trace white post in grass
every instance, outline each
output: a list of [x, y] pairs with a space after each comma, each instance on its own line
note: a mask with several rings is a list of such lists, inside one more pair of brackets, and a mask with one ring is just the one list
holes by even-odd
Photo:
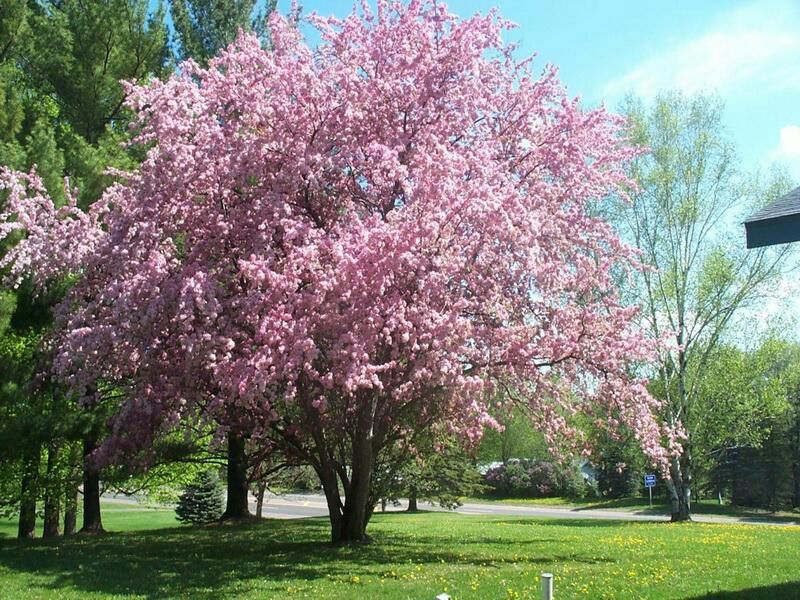
[[435, 600], [451, 600], [451, 596], [445, 593], [441, 593], [435, 597]]
[[542, 600], [553, 600], [553, 574], [549, 573], [541, 573], [541, 596]]

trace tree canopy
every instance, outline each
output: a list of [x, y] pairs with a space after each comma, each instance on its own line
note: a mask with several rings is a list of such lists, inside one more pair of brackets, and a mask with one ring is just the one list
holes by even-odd
[[[241, 426], [315, 468], [326, 490], [334, 541], [362, 541], [375, 499], [370, 497], [370, 481], [380, 452], [439, 423], [473, 444], [493, 421], [487, 403], [502, 389], [525, 403], [550, 444], [578, 437], [567, 417], [580, 412], [604, 427], [628, 426], [652, 459], [664, 465], [679, 432], [655, 421], [659, 404], [633, 374], [636, 362], [652, 359], [654, 347], [635, 326], [636, 311], [619, 301], [613, 273], [637, 268], [636, 256], [590, 208], [592, 202], [628, 185], [624, 164], [636, 154], [619, 140], [622, 122], [601, 109], [584, 112], [565, 93], [552, 68], [534, 77], [529, 59], [518, 63], [500, 37], [506, 25], [496, 13], [459, 21], [434, 3], [414, 2], [357, 14], [345, 20], [314, 18], [323, 40], [316, 52], [306, 45], [291, 22], [274, 14], [271, 20], [272, 52], [265, 51], [255, 35], [243, 34], [205, 68], [189, 63], [167, 81], [127, 86], [129, 107], [137, 113], [138, 142], [152, 146], [139, 169], [122, 177], [87, 214], [72, 206], [56, 212], [36, 177], [4, 172], [3, 186], [11, 191], [2, 233], [25, 227], [29, 235], [10, 254], [16, 272], [38, 271], [40, 282], [62, 271], [82, 274], [58, 312], [54, 370], [78, 395], [91, 395], [101, 381], [127, 392], [102, 453], [107, 458], [143, 444], [187, 416], [206, 415], [227, 431]], [[45, 254], [58, 241], [66, 249], [59, 264]]]

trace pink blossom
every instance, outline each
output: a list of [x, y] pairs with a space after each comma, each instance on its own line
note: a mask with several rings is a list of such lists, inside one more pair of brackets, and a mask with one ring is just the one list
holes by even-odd
[[70, 270], [83, 275], [59, 311], [55, 371], [78, 391], [98, 380], [128, 389], [130, 398], [115, 419], [115, 440], [137, 445], [191, 414], [226, 424], [243, 423], [313, 457], [323, 451], [313, 440], [321, 430], [333, 440], [357, 429], [366, 418], [371, 434], [388, 440], [438, 421], [475, 443], [491, 420], [487, 408], [502, 391], [525, 403], [553, 446], [568, 439], [581, 443], [570, 416], [582, 411], [596, 421], [630, 426], [650, 458], [663, 464], [679, 437], [656, 421], [658, 403], [635, 376], [636, 366], [653, 358], [654, 345], [635, 327], [635, 309], [622, 305], [611, 273], [640, 268], [635, 254], [588, 205], [629, 185], [623, 168], [634, 152], [621, 137], [622, 120], [601, 109], [586, 111], [566, 95], [552, 67], [534, 75], [530, 61], [517, 62], [501, 37], [508, 25], [495, 13], [458, 21], [439, 3], [416, 1], [407, 6], [379, 2], [378, 12], [340, 20], [311, 16], [323, 39], [317, 51], [305, 44], [296, 28], [278, 15], [271, 16], [272, 51], [264, 51], [254, 35], [243, 34], [205, 69], [188, 62], [169, 81], [127, 86], [139, 142], [152, 144], [144, 163], [86, 215], [73, 206], [55, 210], [35, 176], [0, 172], [0, 185], [10, 192], [0, 236], [22, 228], [28, 236], [3, 259], [15, 281], [32, 269], [39, 283]]

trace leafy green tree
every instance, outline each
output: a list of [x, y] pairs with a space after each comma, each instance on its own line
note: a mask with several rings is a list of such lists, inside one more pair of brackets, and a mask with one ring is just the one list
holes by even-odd
[[50, 195], [58, 206], [65, 204], [64, 181], [65, 162], [63, 151], [58, 147], [53, 128], [47, 120], [43, 118], [37, 120], [26, 140], [26, 150], [28, 166], [35, 167], [37, 172], [42, 179]]
[[773, 509], [798, 505], [798, 460], [800, 456], [800, 426], [798, 404], [800, 385], [800, 346], [771, 337], [750, 353], [736, 348], [726, 348], [727, 358], [719, 361], [718, 368], [725, 371], [726, 381], [719, 386], [727, 388], [727, 394], [712, 395], [717, 405], [708, 412], [711, 430], [718, 433], [712, 437], [704, 466], [709, 472], [709, 484], [719, 496], [730, 494], [732, 503]]
[[26, 88], [26, 78], [17, 61], [18, 54], [24, 46], [23, 41], [29, 38], [29, 32], [27, 24], [28, 9], [26, 0], [7, 0], [0, 11], [0, 164], [16, 168], [23, 168], [25, 164], [25, 153], [19, 138], [25, 118], [24, 99]]
[[5, 62], [11, 57], [19, 42], [24, 39], [28, 32], [27, 22], [28, 10], [28, 0], [4, 0], [0, 14], [0, 62]]
[[698, 387], [695, 409], [702, 419], [698, 419], [694, 431], [696, 469], [700, 484], [715, 490], [719, 498], [722, 491], [710, 472], [731, 453], [740, 448], [760, 448], [770, 436], [774, 427], [790, 409], [785, 379], [786, 373], [782, 373], [787, 344], [776, 338], [768, 338], [756, 349], [747, 351], [730, 344], [721, 344], [711, 355], [706, 373]]
[[74, 403], [60, 394], [45, 381], [37, 381], [36, 373], [40, 370], [44, 359], [40, 351], [40, 341], [50, 325], [50, 314], [47, 309], [63, 292], [63, 288], [55, 287], [46, 296], [32, 296], [29, 286], [23, 286], [12, 298], [6, 317], [0, 316], [0, 447], [0, 461], [13, 478], [0, 488], [0, 505], [19, 507], [19, 537], [34, 537], [37, 501], [44, 500], [45, 524], [44, 537], [52, 537], [59, 534], [58, 520], [64, 491], [75, 489], [75, 473], [69, 461], [69, 440], [79, 435], [80, 412]]
[[53, 122], [57, 141], [65, 156], [65, 173], [80, 192], [80, 201], [84, 206], [94, 201], [111, 182], [106, 170], [111, 166], [123, 169], [133, 168], [141, 157], [136, 151], [122, 146], [126, 138], [129, 115], [124, 106], [126, 92], [120, 82], [160, 77], [169, 70], [168, 30], [164, 20], [165, 12], [160, 4], [150, 11], [148, 0], [110, 0], [88, 3], [77, 0], [52, 0], [36, 3], [28, 18], [32, 41], [21, 51], [20, 60], [33, 88], [41, 95], [51, 97], [57, 105], [58, 113]]
[[51, 93], [60, 105], [63, 118], [90, 144], [96, 144], [108, 129], [128, 124], [123, 105], [126, 93], [120, 84], [120, 80], [137, 80], [162, 74], [166, 66], [168, 57], [168, 37], [163, 8], [159, 5], [151, 14], [148, 0], [107, 0], [103, 2], [83, 2], [79, 0], [53, 0], [38, 3], [29, 21], [34, 41], [23, 59], [34, 81], [42, 91]]
[[484, 463], [499, 461], [505, 463], [514, 458], [549, 458], [549, 452], [543, 434], [533, 426], [530, 418], [526, 415], [524, 407], [514, 407], [508, 415], [497, 416], [504, 426], [502, 431], [487, 428], [484, 432], [477, 454], [480, 461]]
[[19, 335], [6, 330], [0, 341], [0, 409], [3, 413], [0, 428], [0, 457], [4, 463], [14, 465], [10, 470], [14, 472], [16, 485], [6, 486], [0, 502], [6, 506], [18, 507], [19, 519], [18, 538], [33, 538], [35, 534], [36, 510], [39, 488], [39, 475], [41, 452], [41, 425], [36, 408], [37, 403], [26, 393], [25, 386], [31, 375], [39, 340], [36, 335]]
[[418, 510], [418, 501], [424, 500], [436, 503], [444, 508], [453, 509], [461, 505], [461, 497], [480, 494], [485, 488], [475, 464], [475, 458], [450, 436], [439, 432], [416, 436], [412, 445], [398, 443], [384, 458], [373, 479], [371, 492], [372, 506], [379, 500], [383, 507], [387, 501], [398, 502], [400, 498], [408, 498], [408, 510], [412, 512]]
[[746, 307], [755, 305], [779, 281], [789, 250], [783, 247], [746, 251], [738, 223], [758, 204], [767, 202], [790, 189], [786, 177], [776, 176], [766, 183], [739, 173], [733, 145], [727, 140], [722, 124], [722, 105], [717, 99], [701, 96], [689, 98], [677, 93], [660, 94], [648, 109], [637, 99], [629, 99], [623, 109], [632, 126], [631, 133], [634, 143], [648, 150], [633, 161], [629, 172], [639, 187], [631, 191], [631, 203], [620, 202], [616, 219], [627, 239], [642, 251], [642, 260], [653, 269], [644, 271], [631, 289], [633, 300], [643, 304], [643, 320], [655, 338], [671, 340], [672, 344], [662, 352], [657, 377], [660, 382], [658, 391], [665, 402], [664, 419], [670, 424], [682, 423], [686, 433], [682, 454], [671, 462], [669, 482], [673, 520], [689, 520], [695, 463], [694, 456], [696, 430], [704, 418], [696, 405], [714, 353], [729, 332], [735, 315]]

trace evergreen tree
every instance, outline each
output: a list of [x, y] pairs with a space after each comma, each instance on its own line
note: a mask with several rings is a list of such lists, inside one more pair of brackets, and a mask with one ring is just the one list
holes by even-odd
[[215, 473], [207, 471], [198, 475], [195, 481], [186, 487], [178, 502], [176, 509], [177, 519], [183, 522], [194, 524], [206, 524], [219, 520], [224, 512], [223, 488], [221, 482]]
[[0, 62], [3, 62], [10, 58], [20, 40], [28, 33], [27, 27], [28, 4], [27, 0], [4, 0], [0, 13]]
[[79, 189], [81, 205], [85, 206], [94, 201], [111, 182], [105, 172], [111, 166], [123, 169], [132, 169], [141, 157], [122, 145], [126, 138], [129, 115], [124, 106], [126, 93], [120, 82], [141, 80], [164, 75], [169, 67], [168, 31], [164, 20], [165, 12], [160, 3], [150, 12], [148, 0], [111, 0], [87, 3], [76, 0], [51, 0], [37, 3], [28, 18], [32, 39], [20, 53], [20, 60], [37, 94], [52, 97], [57, 104], [58, 114], [53, 120], [57, 140], [64, 153], [66, 175], [70, 175], [71, 185]]
[[179, 45], [178, 56], [180, 60], [191, 58], [204, 65], [223, 48], [234, 40], [239, 29], [254, 30], [263, 37], [264, 28], [263, 24], [268, 16], [275, 8], [277, 0], [267, 0], [265, 8], [254, 16], [256, 0], [170, 0], [171, 12]]
[[50, 195], [58, 206], [65, 204], [64, 179], [64, 171], [65, 167], [64, 154], [57, 144], [53, 129], [46, 119], [42, 118], [37, 120], [26, 140], [25, 148], [29, 167], [35, 167], [37, 172], [42, 179]]
[[[124, 106], [125, 91], [119, 80], [139, 80], [162, 75], [168, 67], [167, 31], [161, 6], [151, 9], [148, 0], [110, 0], [86, 3], [77, 0], [7, 1], [0, 10], [0, 165], [25, 170], [35, 165], [56, 205], [64, 202], [64, 175], [69, 176], [71, 185], [79, 189], [83, 207], [97, 199], [111, 180], [104, 174], [110, 165], [127, 170], [135, 167], [143, 152], [122, 147], [127, 135], [128, 114]], [[0, 290], [0, 372], [3, 386], [0, 390], [0, 472], [9, 477], [0, 488], [0, 504], [21, 509], [20, 536], [34, 535], [36, 501], [45, 500], [45, 535], [57, 535], [62, 499], [66, 507], [64, 532], [74, 531], [77, 481], [83, 463], [79, 445], [92, 449], [104, 418], [103, 409], [79, 410], [74, 402], [45, 387], [34, 389], [30, 384], [37, 369], [42, 367], [36, 344], [48, 331], [52, 306], [65, 288], [56, 284], [54, 293], [36, 299], [25, 285], [21, 290]], [[95, 507], [95, 530], [101, 530], [98, 502]], [[0, 253], [19, 238], [14, 236], [0, 247]], [[0, 193], [0, 209], [5, 200]], [[96, 472], [89, 480], [97, 482]]]

